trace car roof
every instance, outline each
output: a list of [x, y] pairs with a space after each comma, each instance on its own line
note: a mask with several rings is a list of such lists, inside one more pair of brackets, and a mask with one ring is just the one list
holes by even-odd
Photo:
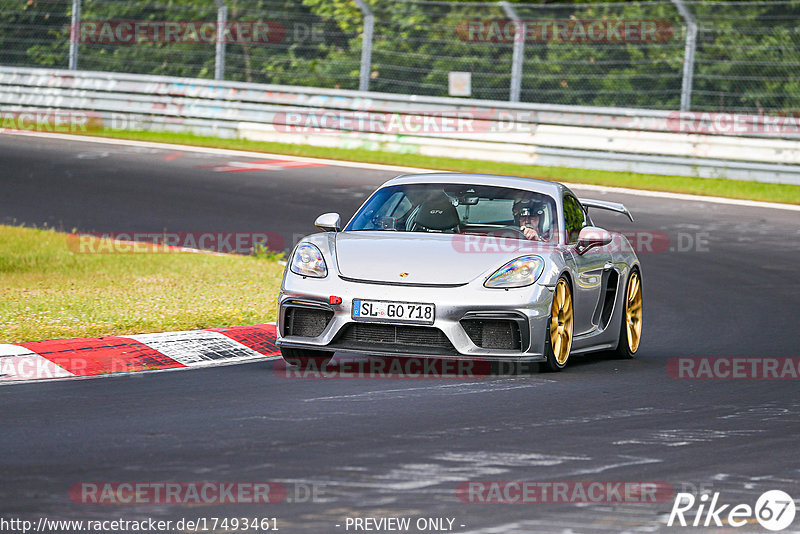
[[560, 198], [564, 192], [571, 192], [567, 187], [560, 183], [537, 179], [513, 176], [495, 175], [471, 173], [423, 173], [417, 174], [401, 175], [386, 182], [381, 186], [434, 183], [439, 184], [465, 184], [504, 187], [524, 190], [547, 194], [555, 198]]

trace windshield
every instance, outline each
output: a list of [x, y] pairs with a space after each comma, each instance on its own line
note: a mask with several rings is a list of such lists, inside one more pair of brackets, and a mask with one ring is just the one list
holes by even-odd
[[345, 231], [381, 230], [386, 231], [497, 235], [505, 237], [542, 241], [552, 241], [558, 234], [555, 200], [548, 195], [510, 188], [461, 184], [413, 184], [389, 186], [378, 190], [359, 211]]

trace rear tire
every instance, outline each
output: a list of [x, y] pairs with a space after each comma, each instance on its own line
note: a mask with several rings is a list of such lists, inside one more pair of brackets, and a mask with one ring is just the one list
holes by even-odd
[[305, 349], [289, 348], [281, 347], [281, 355], [286, 363], [297, 367], [301, 369], [322, 369], [331, 359], [333, 354], [329, 352]]
[[571, 289], [566, 277], [561, 277], [557, 282], [553, 297], [550, 320], [548, 321], [547, 334], [545, 342], [545, 351], [546, 361], [541, 366], [542, 370], [554, 372], [562, 370], [567, 365], [571, 348], [573, 329], [573, 306]]
[[641, 277], [638, 268], [634, 268], [628, 278], [625, 289], [619, 339], [617, 349], [612, 352], [613, 357], [620, 359], [632, 359], [638, 350], [640, 344], [642, 328], [643, 310], [642, 287]]

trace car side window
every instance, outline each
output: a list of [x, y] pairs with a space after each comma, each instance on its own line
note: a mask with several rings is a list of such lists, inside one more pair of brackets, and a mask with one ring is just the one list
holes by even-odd
[[568, 243], [573, 243], [577, 242], [580, 230], [587, 225], [585, 213], [577, 199], [573, 196], [569, 195], [564, 195], [563, 204], [565, 220], [565, 227]]

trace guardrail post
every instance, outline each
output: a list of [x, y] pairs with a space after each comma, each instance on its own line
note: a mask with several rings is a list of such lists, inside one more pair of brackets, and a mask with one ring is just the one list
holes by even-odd
[[691, 106], [694, 64], [696, 49], [697, 25], [695, 19], [682, 0], [671, 0], [687, 24], [687, 29], [684, 58], [680, 109], [687, 112]]
[[224, 80], [225, 72], [225, 55], [226, 51], [225, 34], [225, 30], [227, 23], [227, 6], [224, 0], [215, 0], [217, 7], [217, 34], [216, 43], [215, 66], [215, 80]]
[[506, 0], [498, 2], [498, 3], [510, 19], [515, 22], [516, 27], [512, 55], [512, 65], [510, 91], [509, 101], [514, 102], [518, 102], [520, 97], [525, 40], [526, 28], [516, 11]]
[[374, 21], [374, 16], [371, 10], [364, 0], [355, 0], [356, 5], [359, 7], [363, 16], [362, 53], [361, 58], [359, 88], [360, 91], [369, 91], [369, 86], [373, 37]]
[[78, 58], [78, 48], [80, 36], [81, 6], [81, 0], [72, 0], [72, 6], [70, 35], [69, 58], [68, 66], [69, 70], [77, 70]]

